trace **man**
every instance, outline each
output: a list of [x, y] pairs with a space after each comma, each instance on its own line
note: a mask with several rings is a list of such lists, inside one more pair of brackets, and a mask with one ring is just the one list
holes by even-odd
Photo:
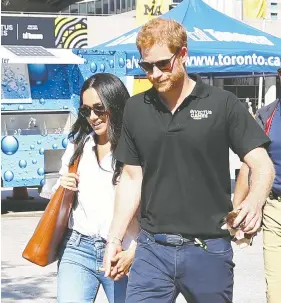
[[[267, 303], [280, 303], [281, 293], [281, 97], [272, 103], [258, 110], [256, 114], [256, 119], [259, 124], [269, 136], [272, 142], [268, 148], [268, 153], [274, 164], [276, 174], [271, 191], [264, 207], [263, 214], [263, 236], [264, 258], [264, 263], [267, 286]], [[239, 173], [235, 189], [234, 202], [237, 208], [249, 191], [248, 182], [249, 169], [247, 165], [243, 164]], [[281, 67], [278, 71], [278, 75], [281, 81]]]
[[137, 37], [137, 46], [141, 55], [140, 65], [153, 85], [152, 89], [130, 98], [125, 108], [122, 132], [115, 155], [117, 159], [125, 164], [116, 195], [114, 218], [111, 225], [104, 263], [107, 277], [118, 278], [118, 267], [114, 266], [114, 256], [121, 251], [121, 243], [127, 227], [139, 206], [141, 210], [141, 231], [139, 235], [135, 259], [130, 271], [126, 299], [127, 303], [167, 303], [174, 302], [180, 291], [189, 303], [219, 303], [232, 302], [233, 274], [232, 250], [228, 232], [221, 229], [225, 215], [232, 210], [229, 168], [229, 146], [253, 169], [251, 190], [243, 204], [235, 225], [245, 220], [245, 231], [254, 232], [258, 229], [261, 219], [261, 209], [271, 187], [274, 171], [270, 160], [262, 145], [269, 143], [268, 139], [242, 104], [233, 94], [204, 84], [198, 75], [187, 75], [185, 68], [187, 57], [187, 38], [186, 31], [178, 22], [158, 18], [150, 21], [143, 26]]

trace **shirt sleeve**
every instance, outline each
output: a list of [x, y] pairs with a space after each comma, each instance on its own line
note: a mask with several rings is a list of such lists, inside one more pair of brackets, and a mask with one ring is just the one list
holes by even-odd
[[255, 148], [263, 146], [266, 147], [270, 144], [270, 140], [268, 136], [266, 136], [264, 132], [249, 112], [233, 94], [230, 94], [227, 101], [227, 117], [228, 135], [231, 149], [240, 157], [242, 162], [245, 156], [245, 155]]
[[52, 194], [54, 194], [57, 189], [58, 189], [60, 185], [60, 181], [61, 177], [62, 176], [68, 172], [69, 168], [69, 163], [72, 156], [74, 152], [74, 144], [70, 142], [69, 141], [66, 149], [61, 159], [61, 167], [59, 171], [59, 177], [56, 182], [56, 183], [52, 188]]
[[138, 166], [140, 165], [140, 161], [138, 151], [132, 134], [133, 126], [130, 117], [132, 117], [129, 110], [128, 101], [125, 107], [123, 118], [123, 122], [122, 126], [121, 135], [119, 139], [117, 147], [114, 153], [114, 157], [119, 161], [125, 164]]

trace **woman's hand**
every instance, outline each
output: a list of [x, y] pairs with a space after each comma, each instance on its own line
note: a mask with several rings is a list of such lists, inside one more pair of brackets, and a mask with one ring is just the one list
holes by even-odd
[[68, 173], [62, 176], [60, 181], [60, 185], [65, 188], [74, 191], [78, 191], [77, 184], [79, 181], [79, 174], [77, 173]]
[[136, 246], [136, 244], [132, 244], [129, 249], [125, 251], [119, 252], [112, 260], [112, 262], [116, 264], [114, 267], [115, 269], [116, 267], [116, 272], [117, 272], [115, 276], [112, 276], [112, 280], [113, 278], [115, 282], [116, 281], [120, 279], [128, 273], [133, 262], [135, 254]]

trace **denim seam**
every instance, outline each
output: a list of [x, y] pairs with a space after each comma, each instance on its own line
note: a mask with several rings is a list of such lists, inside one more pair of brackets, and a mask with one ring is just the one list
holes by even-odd
[[94, 274], [95, 277], [98, 278], [98, 275], [97, 277], [96, 272], [90, 269], [84, 265], [78, 262], [68, 259], [61, 259], [60, 264], [68, 263], [70, 264], [74, 264], [78, 265], [87, 271], [92, 274]]
[[171, 303], [173, 303], [175, 299], [176, 291], [176, 286], [174, 283], [174, 288], [171, 300]]
[[[232, 247], [228, 249], [229, 250], [223, 251], [214, 252], [207, 250], [209, 249], [203, 250], [205, 251], [209, 254], [213, 255], [222, 256], [227, 254], [231, 252], [232, 251]], [[202, 247], [201, 249], [203, 249]]]

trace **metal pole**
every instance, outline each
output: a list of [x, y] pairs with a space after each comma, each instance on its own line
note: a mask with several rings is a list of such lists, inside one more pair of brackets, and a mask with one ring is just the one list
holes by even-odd
[[209, 85], [213, 86], [213, 78], [212, 74], [210, 74], [209, 81]]
[[262, 106], [262, 100], [263, 84], [263, 77], [259, 77], [259, 88], [258, 103], [258, 108], [259, 110]]

